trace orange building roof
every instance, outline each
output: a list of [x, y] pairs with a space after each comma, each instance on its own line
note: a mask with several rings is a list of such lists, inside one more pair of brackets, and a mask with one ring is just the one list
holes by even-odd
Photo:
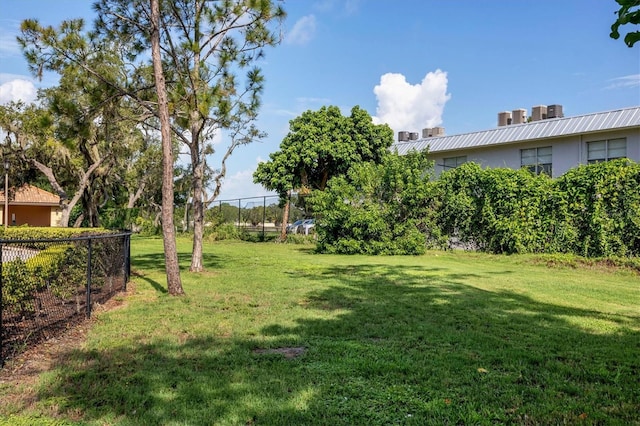
[[[15, 191], [16, 192], [9, 191], [10, 195], [9, 202], [10, 205], [45, 205], [56, 206], [60, 204], [60, 197], [54, 194], [31, 185], [25, 183], [25, 185]], [[5, 203], [5, 198], [4, 191], [0, 191], [0, 204]]]

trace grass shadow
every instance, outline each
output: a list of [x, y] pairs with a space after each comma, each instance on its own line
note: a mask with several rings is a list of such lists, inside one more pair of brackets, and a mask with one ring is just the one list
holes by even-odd
[[[142, 336], [137, 342], [98, 350], [78, 350], [66, 354], [57, 365], [56, 378], [41, 388], [39, 399], [55, 400], [62, 413], [78, 413], [83, 420], [99, 423], [140, 424], [541, 424], [609, 423], [632, 424], [640, 421], [640, 387], [637, 380], [640, 373], [640, 323], [637, 317], [543, 303], [525, 295], [507, 291], [487, 291], [467, 285], [470, 280], [486, 277], [486, 273], [457, 273], [440, 267], [396, 266], [356, 263], [346, 266], [320, 266], [312, 272], [299, 271], [298, 279], [316, 283], [297, 304], [301, 307], [287, 323], [273, 322], [260, 327], [258, 335], [218, 337], [192, 335], [189, 331], [149, 342]], [[280, 348], [293, 346], [306, 348], [301, 356], [291, 359], [275, 354], [254, 352], [258, 348]], [[600, 325], [616, 322], [615, 332], [578, 325], [585, 318]], [[199, 306], [177, 302], [162, 309], [183, 305], [181, 310], [164, 315], [187, 315]]]
[[152, 279], [148, 277], [141, 273], [134, 270], [133, 272], [132, 270], [132, 276], [136, 278], [141, 279], [145, 281], [151, 285], [155, 290], [161, 293], [168, 293], [168, 290], [161, 284], [155, 280]]
[[[144, 270], [164, 270], [165, 264], [165, 258], [163, 253], [146, 253], [144, 254], [132, 254], [131, 261], [133, 267]], [[219, 256], [209, 253], [203, 253], [203, 266], [207, 269], [217, 269], [223, 266], [224, 260]], [[181, 270], [187, 270], [191, 260], [191, 253], [179, 252], [178, 255], [178, 260]]]

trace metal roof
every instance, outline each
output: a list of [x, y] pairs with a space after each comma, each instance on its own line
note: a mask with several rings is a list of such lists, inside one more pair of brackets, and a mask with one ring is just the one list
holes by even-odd
[[403, 155], [414, 149], [420, 151], [428, 147], [430, 152], [452, 151], [462, 149], [514, 143], [610, 130], [636, 127], [640, 127], [640, 106], [622, 109], [563, 118], [547, 119], [528, 123], [498, 127], [494, 129], [457, 135], [423, 138], [418, 140], [394, 143], [391, 148]]

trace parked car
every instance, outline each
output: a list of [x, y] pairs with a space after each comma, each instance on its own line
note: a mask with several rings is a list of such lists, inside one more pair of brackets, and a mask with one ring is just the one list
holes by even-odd
[[315, 226], [315, 219], [305, 219], [298, 227], [297, 233], [307, 235], [311, 232]]
[[298, 220], [293, 223], [286, 226], [286, 233], [297, 233], [298, 229], [298, 227], [305, 221], [303, 220]]

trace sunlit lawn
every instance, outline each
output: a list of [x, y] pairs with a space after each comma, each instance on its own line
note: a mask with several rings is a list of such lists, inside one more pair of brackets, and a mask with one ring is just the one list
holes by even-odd
[[530, 257], [434, 252], [418, 257], [333, 256], [312, 254], [312, 246], [234, 242], [208, 243], [205, 248], [206, 273], [188, 274], [190, 242], [182, 239], [179, 244], [183, 283], [188, 296], [177, 298], [166, 295], [161, 239], [137, 239], [132, 242], [135, 293], [118, 309], [100, 314], [85, 346], [63, 358], [54, 370], [42, 376], [38, 386], [38, 401], [29, 411], [19, 404], [1, 407], [0, 412], [8, 422], [80, 421], [87, 424], [153, 425], [256, 424], [272, 425], [335, 424], [640, 424], [640, 276], [631, 272], [591, 269], [549, 268]]

